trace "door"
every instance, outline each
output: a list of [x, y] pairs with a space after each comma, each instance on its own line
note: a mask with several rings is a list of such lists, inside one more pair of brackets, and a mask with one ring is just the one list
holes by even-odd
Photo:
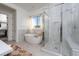
[[49, 41], [51, 44], [51, 50], [53, 50], [58, 53], [60, 53], [60, 42], [61, 44], [60, 39], [60, 34], [61, 20], [61, 5], [55, 7], [51, 8], [50, 7], [49, 14], [49, 18], [50, 16], [49, 23]]
[[[48, 30], [47, 28], [47, 33], [50, 34], [46, 37], [48, 37], [48, 41], [46, 45], [45, 44], [45, 49], [49, 51], [51, 52], [49, 53], [51, 53], [55, 52], [58, 56], [61, 52], [60, 48], [61, 49], [60, 35], [60, 31], [61, 23], [61, 5], [59, 5], [48, 9], [48, 18], [49, 18], [47, 23], [48, 27], [47, 25]], [[48, 24], [49, 24], [49, 25], [48, 26]]]

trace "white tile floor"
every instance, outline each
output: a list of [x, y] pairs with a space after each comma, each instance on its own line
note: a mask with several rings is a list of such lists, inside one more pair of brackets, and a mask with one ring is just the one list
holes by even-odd
[[[33, 56], [55, 56], [48, 53], [41, 50], [42, 46], [43, 45], [33, 45], [26, 42], [18, 42], [20, 43], [16, 43], [19, 45], [24, 49], [25, 49], [32, 53]], [[16, 44], [13, 40], [12, 42], [7, 42], [8, 44], [12, 44], [12, 43]]]
[[[44, 52], [41, 48], [44, 46], [40, 45], [36, 45], [30, 44], [24, 41], [22, 42], [17, 43], [14, 41], [10, 41], [8, 42], [6, 38], [5, 42], [8, 44], [18, 44], [19, 45], [26, 50], [27, 50], [32, 53], [33, 56], [55, 56], [50, 54], [46, 52]], [[0, 40], [3, 40], [4, 42], [4, 40], [0, 38]]]
[[26, 42], [22, 42], [18, 44], [20, 44], [21, 47], [22, 45], [22, 48], [26, 49], [31, 52], [33, 56], [51, 56], [51, 54], [49, 54], [41, 50], [42, 46], [43, 45], [33, 45]]

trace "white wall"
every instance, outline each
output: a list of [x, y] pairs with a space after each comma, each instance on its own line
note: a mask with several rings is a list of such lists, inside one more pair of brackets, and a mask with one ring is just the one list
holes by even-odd
[[[2, 14], [6, 14], [8, 17], [8, 40], [15, 40], [11, 37], [13, 37], [12, 32], [13, 34], [13, 27], [12, 26], [13, 22], [12, 24], [12, 19], [14, 12], [14, 10], [2, 4], [0, 4], [0, 13]], [[13, 18], [13, 20], [14, 20], [14, 19]]]
[[46, 6], [44, 6], [41, 8], [34, 10], [33, 10], [30, 12], [29, 13], [30, 16], [39, 15], [40, 13], [44, 13], [43, 12], [48, 10], [48, 8], [50, 8], [60, 4], [61, 3], [51, 3], [47, 4]]
[[[55, 6], [61, 4], [59, 3], [53, 3], [55, 4], [52, 3], [50, 4], [49, 4], [39, 9], [31, 11], [30, 13], [29, 11], [29, 16], [35, 16], [41, 14], [42, 14], [45, 10], [47, 17], [49, 13], [49, 9], [54, 7]], [[48, 33], [49, 29], [48, 26], [49, 26], [48, 22], [48, 18], [47, 18], [43, 21], [45, 21], [45, 30], [44, 28], [45, 32], [45, 40], [46, 44], [48, 41], [48, 37], [49, 33], [48, 35], [49, 31]], [[32, 26], [28, 25], [27, 24], [28, 28]], [[29, 18], [27, 21], [30, 22]]]
[[[29, 23], [28, 25], [29, 20], [28, 16], [35, 15], [42, 13], [45, 9], [45, 8], [49, 7], [47, 5], [46, 7], [33, 11], [28, 13], [27, 11], [13, 4], [7, 3], [3, 3], [6, 5], [16, 10], [16, 38], [17, 42], [20, 41], [22, 41], [24, 39], [24, 35], [26, 31], [29, 27]], [[52, 4], [53, 6], [57, 4]]]
[[[47, 4], [46, 6], [43, 6], [43, 7], [35, 10], [32, 10], [31, 12], [29, 12], [29, 14], [28, 14], [29, 16], [37, 16], [37, 15], [43, 14], [44, 12], [46, 12], [46, 17], [48, 15], [48, 10], [50, 8], [60, 4], [60, 3], [49, 3], [49, 4]], [[31, 19], [29, 20], [29, 17], [27, 21], [29, 22], [29, 24], [27, 26], [30, 29], [32, 28], [32, 26], [30, 26], [30, 25], [33, 25], [30, 23], [31, 22]], [[30, 25], [29, 24], [30, 24]]]
[[[45, 8], [42, 8], [36, 11], [32, 11], [30, 15], [37, 15], [44, 12], [45, 10], [48, 15], [49, 19], [45, 19], [45, 21], [46, 22], [45, 25], [47, 25], [46, 27], [48, 28], [45, 28], [45, 33], [44, 33], [46, 38], [45, 38], [45, 41], [48, 41], [46, 42], [47, 45], [45, 46], [45, 48], [47, 51], [51, 51], [51, 53], [53, 53], [53, 51], [59, 54], [61, 53], [60, 50], [61, 48], [60, 47], [61, 47], [61, 45], [60, 46], [61, 42], [60, 42], [60, 26], [61, 26], [61, 5], [58, 6], [55, 6], [55, 5], [48, 5], [48, 6], [46, 6]], [[48, 22], [47, 21], [48, 20]], [[48, 24], [49, 23], [49, 24]]]
[[[28, 15], [31, 16], [37, 16], [41, 14], [45, 11], [47, 11], [46, 7], [47, 9], [48, 7], [48, 5], [47, 5], [43, 7], [35, 10], [32, 10], [31, 13], [30, 11]], [[29, 24], [27, 25], [28, 29], [32, 30], [33, 28], [32, 21], [32, 17], [29, 17], [27, 21]], [[42, 29], [42, 26], [41, 27]]]
[[7, 3], [9, 4], [6, 3], [4, 4], [16, 10], [16, 41], [18, 42], [24, 40], [24, 35], [27, 29], [27, 23], [26, 25], [28, 15], [27, 11], [13, 4]]

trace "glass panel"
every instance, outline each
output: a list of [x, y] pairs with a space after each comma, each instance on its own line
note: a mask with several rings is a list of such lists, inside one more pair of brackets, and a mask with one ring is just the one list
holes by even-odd
[[[45, 23], [45, 25], [48, 29], [47, 28], [45, 32], [47, 32], [45, 33], [45, 38], [46, 36], [48, 37], [48, 42], [47, 43], [45, 43], [44, 49], [47, 49], [45, 51], [46, 51], [53, 54], [54, 51], [57, 55], [61, 55], [60, 28], [61, 27], [61, 5], [52, 8], [49, 8], [49, 10], [48, 10], [48, 16], [49, 16], [48, 22]], [[46, 34], [46, 33], [48, 33]], [[47, 35], [48, 34], [48, 36]], [[46, 25], [47, 25], [47, 26]], [[45, 39], [46, 40], [46, 39]]]

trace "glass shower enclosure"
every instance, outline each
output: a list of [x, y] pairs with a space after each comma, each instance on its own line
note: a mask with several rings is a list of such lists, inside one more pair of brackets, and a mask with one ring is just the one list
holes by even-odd
[[60, 34], [61, 30], [61, 19], [62, 21], [61, 14], [62, 16], [61, 11], [62, 7], [61, 9], [62, 4], [60, 5], [58, 5], [54, 7], [49, 6], [47, 13], [48, 13], [48, 17], [49, 18], [45, 19], [45, 29], [44, 27], [45, 31], [45, 47], [44, 45], [43, 50], [54, 55], [54, 54], [57, 55], [61, 55], [62, 51], [61, 53], [61, 46], [62, 48], [61, 43], [61, 38], [62, 40], [61, 36], [61, 32]]
[[58, 4], [52, 7], [53, 6], [49, 6], [48, 8], [47, 15], [48, 13], [48, 17], [49, 18], [45, 19], [45, 29], [44, 27], [45, 31], [44, 29], [45, 35], [45, 44], [43, 48], [41, 49], [44, 51], [51, 54], [51, 55], [60, 56], [58, 55], [69, 56], [75, 56], [73, 55], [78, 56], [79, 56], [79, 4], [77, 3], [63, 3], [65, 4], [62, 3], [60, 4]]

